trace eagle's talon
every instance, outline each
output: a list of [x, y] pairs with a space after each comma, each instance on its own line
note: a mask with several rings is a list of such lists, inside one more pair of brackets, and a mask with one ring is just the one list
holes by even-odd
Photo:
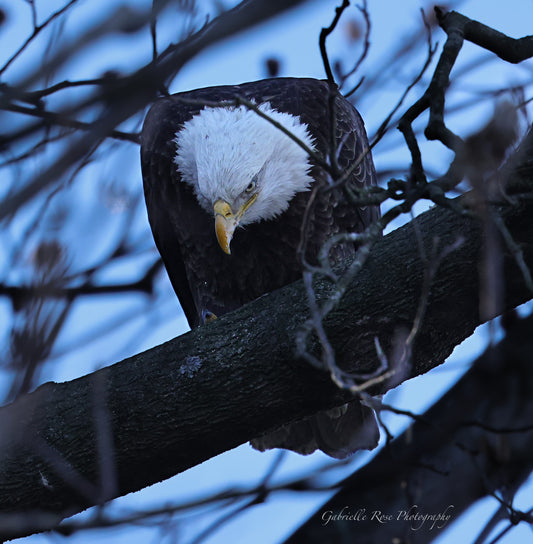
[[212, 312], [208, 310], [207, 310], [203, 312], [203, 315], [204, 323], [207, 323], [212, 322], [217, 319], [217, 316]]

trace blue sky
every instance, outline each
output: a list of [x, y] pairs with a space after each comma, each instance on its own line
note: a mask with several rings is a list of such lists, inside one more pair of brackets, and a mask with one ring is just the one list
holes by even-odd
[[[264, 60], [272, 56], [280, 58], [283, 76], [325, 77], [316, 41], [320, 28], [329, 22], [338, 1], [316, 0], [285, 16], [212, 47], [187, 64], [170, 86], [172, 93], [209, 85], [236, 83], [264, 78]], [[133, 298], [128, 301], [110, 298], [106, 301], [83, 302], [75, 306], [64, 343], [75, 342], [87, 328], [96, 326], [105, 312], [137, 312], [139, 316], [113, 334], [98, 337], [76, 352], [76, 366], [71, 361], [72, 354], [66, 349], [56, 355], [53, 367], [47, 369], [47, 379], [67, 380], [176, 336], [187, 329], [168, 280], [163, 276], [158, 283], [157, 301], [161, 301], [156, 320], [151, 312], [148, 320], [145, 302]], [[239, 485], [249, 485], [260, 480], [277, 454], [273, 452], [261, 454], [244, 445], [171, 479], [116, 501], [111, 511], [116, 513], [206, 495], [217, 490]], [[285, 493], [231, 521], [206, 541], [210, 544], [229, 542], [273, 543], [284, 537], [328, 496], [323, 494], [304, 496]], [[361, 73], [382, 65], [381, 60], [407, 40], [421, 25], [419, 1], [411, 0], [395, 3], [385, 0], [369, 0], [369, 8], [372, 20], [372, 47]], [[400, 408], [423, 410], [462, 374], [472, 358], [487, 345], [487, 327], [458, 348], [445, 366], [396, 388], [387, 400]], [[139, 61], [147, 61], [151, 54], [149, 36], [145, 34], [104, 40], [70, 71], [69, 78], [95, 77], [105, 69], [133, 69]], [[505, 2], [471, 0], [460, 3], [458, 10], [514, 37], [530, 34], [533, 17], [533, 3], [529, 0], [509, 0]], [[480, 63], [464, 76], [461, 90], [450, 89], [449, 105], [473, 97], [480, 91], [531, 79], [531, 67], [509, 66], [502, 62]], [[401, 73], [390, 74], [381, 84], [378, 93], [358, 97], [357, 103], [371, 135], [422, 63], [422, 55]], [[485, 500], [437, 540], [439, 544], [473, 541], [485, 519], [495, 507], [495, 501]], [[29, 31], [24, 2], [0, 2], [10, 14], [9, 24], [0, 37], [0, 50], [7, 51], [16, 46]], [[98, 537], [99, 542], [110, 543], [159, 541], [154, 529], [135, 528], [74, 535], [69, 540], [81, 544]], [[480, 100], [466, 115], [449, 116], [450, 127], [466, 136], [480, 127], [491, 113], [492, 103]], [[393, 132], [374, 153], [378, 169], [406, 162], [406, 149], [400, 145], [398, 136]], [[279, 481], [296, 474], [302, 474], [327, 461], [320, 453], [305, 458], [288, 453], [277, 476]], [[85, 0], [67, 27], [67, 34], [102, 16], [110, 4], [102, 0]], [[203, 516], [189, 516], [179, 529], [180, 542], [187, 542], [217, 516], [203, 512]], [[123, 150], [126, 182], [140, 191], [141, 181], [136, 147]], [[347, 43], [345, 27], [341, 24], [339, 30], [328, 42], [332, 58], [347, 51], [355, 57], [359, 53], [358, 44]], [[134, 226], [146, 247], [146, 260], [153, 256], [145, 210], [140, 207], [134, 214]], [[450, 155], [433, 143], [422, 146], [428, 165], [436, 170], [445, 167]], [[519, 527], [501, 542], [508, 544], [523, 542], [532, 535], [528, 527]], [[455, 70], [484, 55], [467, 43]], [[88, 174], [72, 192], [88, 197], [93, 189]], [[174, 21], [167, 20], [161, 24], [161, 40], [166, 41], [175, 32]], [[107, 272], [106, 280], [122, 276], [130, 270], [127, 264]], [[104, 244], [111, 228], [106, 223], [94, 228]], [[388, 417], [391, 428], [399, 431], [406, 423], [404, 419]], [[530, 508], [533, 496], [531, 485], [524, 491], [523, 507]], [[19, 541], [34, 544], [50, 541], [48, 536], [35, 536]], [[63, 4], [52, 0], [38, 3], [43, 12]], [[362, 453], [348, 470], [368, 459], [370, 454]], [[434, 37], [443, 46], [444, 34], [436, 30]], [[79, 219], [80, 229], [85, 229], [91, 218]], [[151, 2], [139, 0], [129, 4], [146, 7]], [[406, 106], [416, 100], [419, 90], [408, 97]], [[0, 248], [0, 271], [5, 266]], [[0, 304], [0, 318], [8, 311]], [[352, 7], [347, 18], [358, 13]], [[121, 348], [114, 353], [118, 337]], [[137, 341], [141, 330], [144, 339]]]

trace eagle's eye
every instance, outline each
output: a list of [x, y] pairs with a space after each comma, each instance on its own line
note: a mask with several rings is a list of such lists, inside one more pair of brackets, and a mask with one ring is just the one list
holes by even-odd
[[257, 185], [257, 178], [254, 176], [249, 184], [246, 188], [245, 191], [246, 193], [250, 193], [255, 190], [255, 189]]

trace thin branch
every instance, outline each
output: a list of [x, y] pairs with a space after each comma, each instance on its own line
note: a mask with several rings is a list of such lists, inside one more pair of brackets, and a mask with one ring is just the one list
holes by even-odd
[[155, 9], [157, 0], [152, 0], [152, 6], [150, 20], [150, 31], [152, 43], [152, 62], [156, 62], [158, 57], [157, 48], [157, 31], [156, 27], [157, 23], [157, 14]]
[[343, 4], [335, 9], [335, 15], [332, 22], [328, 27], [322, 28], [319, 38], [319, 46], [321, 55], [326, 75], [327, 82], [334, 84], [335, 80], [334, 76], [332, 72], [326, 48], [326, 38], [332, 33], [336, 27], [344, 10], [350, 5], [349, 0], [343, 0]]
[[159, 271], [161, 267], [161, 262], [158, 258], [148, 269], [142, 278], [134, 282], [109, 285], [95, 285], [91, 283], [85, 283], [79, 286], [74, 287], [70, 287], [54, 284], [45, 284], [25, 287], [0, 284], [0, 296], [5, 296], [15, 301], [38, 297], [41, 298], [53, 298], [73, 300], [79, 297], [84, 296], [108, 294], [124, 294], [134, 292], [152, 294], [153, 290], [153, 281], [155, 276]]
[[34, 28], [38, 27], [37, 26], [37, 12], [35, 2], [35, 0], [25, 0], [28, 5], [30, 6], [32, 17], [32, 23]]
[[[370, 47], [371, 19], [367, 6], [367, 0], [363, 0], [362, 5], [358, 5], [356, 6], [363, 16], [365, 23], [365, 31], [363, 45], [363, 49], [358, 59], [352, 68], [340, 78], [339, 87], [342, 88], [347, 79], [357, 72], [362, 63], [365, 59], [369, 51]], [[364, 75], [359, 82], [348, 92], [344, 96], [347, 98], [355, 93], [362, 83], [364, 79]]]
[[499, 216], [494, 214], [493, 219], [507, 247], [511, 252], [521, 271], [525, 282], [530, 291], [533, 293], [533, 280], [531, 271], [524, 261], [523, 251], [519, 245], [514, 241], [512, 236]]
[[37, 104], [43, 98], [62, 90], [80, 87], [88, 86], [105, 85], [111, 83], [115, 78], [111, 74], [104, 77], [82, 80], [77, 80], [73, 81], [65, 80], [46, 88], [35, 91], [24, 92], [21, 98], [26, 101], [32, 104]]
[[[45, 110], [40, 108], [32, 108], [12, 104], [0, 107], [0, 109], [39, 118], [43, 120], [42, 127], [52, 124], [85, 131], [91, 131], [95, 128], [93, 123], [84, 122], [68, 118], [64, 114]], [[122, 141], [127, 141], [139, 144], [139, 134], [128, 133], [116, 130], [111, 130], [107, 136]], [[32, 126], [30, 130], [31, 132], [35, 131], [36, 126]], [[9, 139], [9, 136], [2, 138]]]
[[380, 141], [389, 128], [389, 124], [392, 118], [400, 108], [408, 94], [418, 83], [430, 65], [437, 48], [438, 44], [433, 45], [432, 40], [431, 27], [427, 21], [424, 11], [421, 9], [422, 16], [427, 32], [427, 54], [425, 63], [415, 77], [406, 88], [396, 104], [381, 124], [372, 139], [370, 146], [371, 150]]
[[34, 24], [34, 29], [32, 33], [21, 46], [7, 61], [0, 69], [0, 77], [7, 69], [24, 51], [33, 40], [38, 36], [40, 32], [52, 23], [56, 19], [62, 15], [79, 0], [70, 0], [68, 3], [48, 17], [40, 26], [36, 24], [35, 5], [31, 2]]

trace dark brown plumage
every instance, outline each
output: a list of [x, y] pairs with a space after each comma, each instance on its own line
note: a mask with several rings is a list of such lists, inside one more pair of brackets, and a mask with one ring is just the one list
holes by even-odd
[[[328, 158], [332, 146], [338, 148], [338, 162], [341, 168], [348, 168], [363, 152], [368, 143], [362, 120], [354, 107], [326, 82], [310, 79], [280, 78], [264, 80], [235, 86], [211, 87], [173, 95], [157, 101], [146, 116], [141, 138], [141, 157], [145, 195], [152, 232], [174, 288], [191, 327], [199, 326], [209, 314], [222, 315], [266, 293], [301, 278], [301, 263], [295, 252], [300, 241], [302, 219], [311, 191], [298, 192], [291, 200], [288, 209], [275, 218], [251, 223], [236, 230], [231, 245], [231, 256], [222, 251], [215, 235], [213, 214], [201, 207], [191, 185], [183, 181], [175, 161], [177, 151], [175, 137], [185, 123], [202, 110], [205, 102], [231, 101], [240, 96], [259, 104], [268, 102], [274, 110], [298, 117], [313, 138], [316, 151], [324, 158]], [[251, 443], [257, 448], [284, 447], [308, 454], [318, 447], [333, 457], [345, 457], [356, 449], [373, 447], [377, 439], [374, 417], [369, 410], [353, 402], [341, 418], [338, 413], [322, 414], [285, 427]], [[338, 232], [361, 231], [380, 215], [377, 207], [357, 208], [347, 202], [340, 188], [332, 191], [318, 191], [307, 237], [307, 258], [313, 261], [319, 249], [330, 236]], [[375, 171], [369, 152], [347, 182], [356, 188], [375, 184]], [[324, 172], [310, 159], [313, 184], [325, 182]], [[333, 257], [338, 259], [355, 252], [352, 246], [343, 245]], [[365, 420], [372, 428], [358, 434], [356, 429]], [[334, 127], [336, 142], [332, 142], [332, 116], [330, 106], [334, 102]]]

